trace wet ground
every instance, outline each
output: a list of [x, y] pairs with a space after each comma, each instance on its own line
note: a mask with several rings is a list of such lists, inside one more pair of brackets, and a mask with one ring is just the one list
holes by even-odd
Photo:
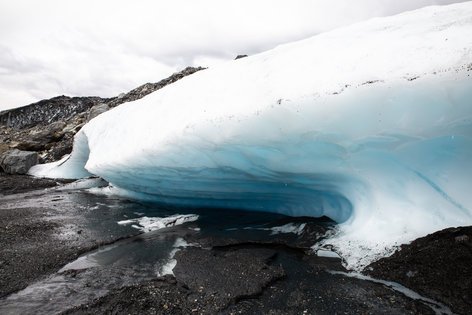
[[420, 293], [452, 306], [455, 312], [463, 314], [472, 314], [472, 227], [463, 227], [449, 228], [418, 239], [407, 245], [403, 245], [400, 251], [394, 253], [391, 257], [374, 262], [366, 272], [372, 276], [402, 283]]
[[[0, 176], [0, 236], [0, 314], [248, 314], [446, 314], [451, 312], [447, 306], [392, 283], [346, 273], [338, 257], [317, 257], [309, 248], [334, 224], [326, 219], [290, 218], [279, 215], [215, 209], [181, 209], [133, 202], [120, 198], [94, 194], [79, 188], [88, 186], [63, 183], [40, 182], [30, 178]], [[155, 223], [153, 230], [139, 220], [144, 216], [154, 218], [174, 218]], [[20, 192], [10, 187], [23, 187]], [[89, 186], [104, 184], [96, 181]]]

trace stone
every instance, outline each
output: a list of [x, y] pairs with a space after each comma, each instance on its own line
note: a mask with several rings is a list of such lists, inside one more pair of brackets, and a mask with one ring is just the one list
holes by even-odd
[[101, 104], [94, 105], [89, 111], [87, 118], [87, 121], [89, 121], [94, 118], [110, 109], [109, 105], [105, 103], [101, 103]]
[[30, 168], [38, 163], [38, 156], [37, 152], [25, 151], [21, 151], [17, 149], [12, 150], [8, 151], [1, 156], [0, 161], [0, 167], [3, 169], [5, 173], [12, 174], [26, 174]]
[[455, 242], [458, 243], [464, 243], [469, 242], [470, 239], [468, 235], [459, 235], [461, 236], [456, 236], [455, 238]]

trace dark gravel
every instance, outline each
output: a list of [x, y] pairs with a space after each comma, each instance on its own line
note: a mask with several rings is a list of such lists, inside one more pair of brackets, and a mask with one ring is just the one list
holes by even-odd
[[[44, 179], [39, 179], [23, 175], [7, 175], [1, 174], [0, 180], [0, 298], [24, 288], [30, 284], [58, 270], [67, 263], [75, 259], [84, 253], [124, 237], [129, 233], [137, 233], [125, 228], [115, 233], [109, 233], [106, 226], [99, 224], [90, 225], [90, 221], [84, 221], [85, 211], [69, 200], [67, 192], [57, 192], [44, 190], [62, 184], [55, 181]], [[103, 212], [97, 215], [96, 221], [105, 220], [112, 214]]]
[[245, 248], [234, 250], [207, 250], [195, 248], [190, 248], [177, 253], [176, 258], [178, 263], [174, 269], [175, 276], [178, 281], [185, 284], [191, 291], [196, 293], [195, 299], [199, 299], [199, 295], [204, 294], [205, 305], [201, 305], [207, 310], [215, 312], [224, 309], [230, 304], [234, 304], [242, 300], [259, 296], [268, 285], [285, 276], [282, 266], [269, 264], [277, 254], [275, 250], [264, 248]]
[[23, 193], [40, 189], [48, 188], [57, 186], [60, 183], [56, 180], [37, 178], [31, 176], [21, 175], [12, 175], [4, 173], [0, 171], [0, 197], [2, 196], [20, 193]]
[[63, 314], [434, 314], [431, 308], [420, 302], [409, 298], [384, 286], [370, 282], [332, 274], [326, 270], [342, 269], [339, 260], [309, 256], [295, 250], [266, 248], [262, 246], [232, 245], [226, 248], [210, 249], [187, 248], [178, 253], [174, 277], [168, 276], [141, 284], [112, 291], [107, 295], [92, 302], [69, 310]]
[[449, 305], [454, 312], [461, 314], [472, 314], [472, 227], [466, 227], [450, 228], [437, 232], [416, 240], [408, 245], [403, 245], [400, 250], [390, 257], [384, 258], [372, 264], [367, 269], [369, 274], [375, 277], [392, 280], [403, 284], [407, 287]]

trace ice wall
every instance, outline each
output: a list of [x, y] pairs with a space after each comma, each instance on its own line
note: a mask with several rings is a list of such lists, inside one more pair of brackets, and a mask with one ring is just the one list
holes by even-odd
[[472, 224], [472, 198], [470, 192], [472, 172], [472, 2], [442, 7], [431, 7], [387, 18], [376, 19], [283, 46], [259, 55], [234, 61], [193, 75], [135, 102], [122, 105], [92, 120], [77, 135], [72, 156], [59, 165], [37, 166], [30, 171], [34, 175], [75, 178], [94, 174], [102, 177], [127, 195], [180, 205], [246, 209], [276, 212], [297, 216], [328, 216], [340, 223], [338, 232], [324, 243], [335, 246], [350, 267], [359, 268], [380, 255], [389, 253], [393, 246], [445, 227]]

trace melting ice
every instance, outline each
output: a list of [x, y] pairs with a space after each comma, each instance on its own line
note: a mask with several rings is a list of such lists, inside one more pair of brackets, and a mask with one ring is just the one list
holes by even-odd
[[73, 153], [68, 159], [52, 165], [34, 167], [30, 173], [40, 176], [77, 178], [99, 175], [119, 190], [134, 196], [177, 205], [245, 209], [275, 212], [295, 216], [327, 216], [340, 223], [337, 232], [323, 244], [333, 246], [351, 268], [360, 268], [379, 255], [388, 254], [394, 246], [446, 227], [472, 224], [472, 195], [470, 191], [472, 176], [472, 2], [441, 7], [431, 7], [386, 18], [379, 18], [282, 46], [258, 55], [238, 60], [197, 73], [135, 102], [124, 104], [92, 120], [76, 135]]
[[149, 232], [186, 223], [195, 221], [198, 219], [198, 215], [191, 214], [187, 215], [181, 215], [177, 214], [172, 216], [163, 218], [159, 217], [142, 217], [138, 218], [119, 221], [118, 224], [123, 225], [127, 225], [131, 224], [131, 226], [144, 232]]

